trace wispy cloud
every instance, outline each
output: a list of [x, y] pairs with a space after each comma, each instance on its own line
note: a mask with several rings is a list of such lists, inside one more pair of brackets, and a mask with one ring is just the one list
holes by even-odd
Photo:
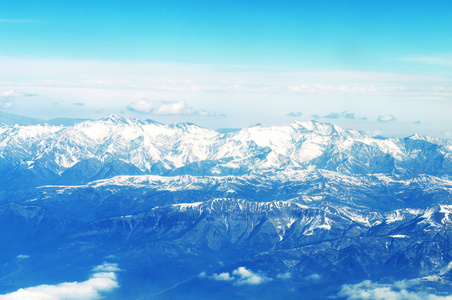
[[292, 273], [288, 272], [284, 273], [281, 273], [276, 275], [276, 278], [286, 280], [292, 278]]
[[[36, 74], [33, 83], [22, 78], [17, 82], [21, 84], [54, 87], [106, 88], [146, 89], [165, 91], [190, 92], [196, 93], [203, 92], [208, 92], [287, 93], [314, 94], [319, 93], [350, 94], [403, 94], [412, 92], [423, 93], [419, 88], [419, 83], [428, 82], [430, 88], [433, 81], [440, 87], [447, 87], [450, 79], [438, 77], [388, 73], [358, 72], [277, 72], [273, 70], [243, 66], [228, 67], [226, 72], [224, 66], [214, 65], [196, 65], [142, 61], [138, 62], [122, 62], [79, 60], [51, 60], [5, 57], [0, 57], [0, 77], [6, 77], [13, 72], [17, 74]], [[123, 78], [118, 78], [118, 74], [124, 74]]]
[[204, 110], [198, 110], [192, 107], [187, 105], [186, 101], [151, 101], [142, 99], [138, 101], [130, 103], [127, 107], [128, 110], [145, 114], [162, 115], [191, 115], [206, 116], [211, 117], [216, 116], [216, 113]]
[[304, 279], [309, 280], [314, 280], [312, 281], [320, 280], [321, 278], [321, 276], [319, 274], [315, 273], [313, 274], [312, 274], [304, 278]]
[[0, 93], [0, 99], [8, 99], [24, 97], [30, 97], [37, 96], [37, 94], [31, 93], [21, 92], [14, 90], [7, 90]]
[[21, 289], [8, 294], [0, 295], [0, 300], [44, 299], [49, 300], [92, 300], [101, 298], [101, 293], [109, 292], [119, 287], [115, 271], [119, 271], [117, 264], [105, 263], [104, 264], [96, 267], [92, 270], [94, 272], [88, 280], [81, 282], [66, 282], [55, 285], [42, 285]]
[[377, 119], [378, 122], [385, 122], [383, 123], [391, 122], [395, 122], [396, 120], [396, 118], [392, 115], [379, 115]]
[[75, 106], [83, 106], [86, 104], [81, 102], [80, 102], [76, 102], [72, 104]]
[[406, 58], [405, 60], [422, 63], [429, 64], [444, 66], [448, 67], [452, 67], [452, 54], [443, 54], [441, 55], [429, 56], [425, 56]]

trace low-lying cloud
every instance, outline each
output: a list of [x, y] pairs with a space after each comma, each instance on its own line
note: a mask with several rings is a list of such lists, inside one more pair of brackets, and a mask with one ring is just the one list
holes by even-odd
[[[351, 113], [346, 111], [344, 111], [340, 113], [334, 112], [332, 112], [326, 115], [323, 116], [315, 115], [310, 116], [313, 117], [315, 119], [325, 118], [326, 119], [344, 119], [355, 120], [355, 113]], [[359, 120], [367, 120], [367, 118], [362, 118]]]
[[191, 115], [206, 116], [211, 117], [216, 116], [216, 113], [204, 110], [198, 110], [192, 107], [188, 106], [185, 101], [151, 101], [142, 99], [131, 103], [127, 106], [128, 110], [145, 114], [162, 115]]
[[21, 300], [25, 299], [54, 300], [89, 300], [100, 299], [102, 293], [109, 292], [119, 287], [116, 275], [116, 272], [120, 270], [116, 264], [110, 263], [105, 263], [94, 268], [93, 273], [88, 280], [81, 282], [66, 282], [54, 285], [42, 285], [20, 289], [14, 292], [8, 294], [0, 295], [0, 300]]
[[241, 285], [257, 285], [267, 281], [270, 281], [271, 279], [264, 276], [259, 275], [249, 270], [244, 267], [240, 267], [235, 270], [231, 273], [237, 278], [236, 280], [236, 284]]
[[231, 282], [235, 285], [257, 285], [273, 280], [263, 274], [256, 273], [244, 267], [240, 267], [230, 272], [232, 273], [226, 272], [219, 274], [215, 273], [208, 277], [204, 272], [200, 274], [200, 278], [206, 278], [217, 281], [227, 281]]
[[379, 115], [377, 119], [378, 122], [385, 122], [383, 123], [390, 122], [395, 122], [396, 120], [396, 118], [392, 115]]
[[13, 105], [13, 101], [18, 98], [27, 97], [32, 97], [37, 95], [37, 94], [21, 92], [19, 92], [15, 90], [7, 90], [0, 93], [0, 108], [7, 109], [11, 108]]
[[339, 297], [345, 298], [351, 300], [360, 300], [364, 299], [373, 300], [452, 300], [452, 295], [446, 296], [439, 296], [422, 292], [417, 292], [406, 290], [411, 285], [404, 281], [395, 282], [393, 285], [387, 284], [383, 284], [373, 283], [370, 279], [357, 284], [343, 285], [338, 294]]

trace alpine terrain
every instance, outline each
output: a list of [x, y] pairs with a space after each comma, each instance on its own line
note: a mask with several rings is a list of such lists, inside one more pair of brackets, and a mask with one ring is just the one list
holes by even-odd
[[94, 294], [111, 299], [233, 299], [361, 299], [366, 292], [369, 299], [382, 299], [377, 295], [405, 295], [407, 299], [438, 299], [452, 295], [452, 140], [416, 135], [403, 138], [388, 138], [318, 122], [296, 122], [279, 128], [257, 125], [228, 133], [221, 133], [189, 123], [163, 124], [149, 120], [129, 119], [112, 115], [104, 119], [82, 121], [67, 125], [32, 124], [0, 126], [0, 294], [23, 293], [25, 299], [30, 288], [67, 288], [81, 284]]

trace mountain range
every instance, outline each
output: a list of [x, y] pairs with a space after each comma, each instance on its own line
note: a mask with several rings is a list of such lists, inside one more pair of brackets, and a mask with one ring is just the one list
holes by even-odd
[[367, 280], [377, 284], [405, 284], [404, 291], [418, 295], [451, 295], [452, 265], [451, 225], [452, 201], [452, 140], [417, 135], [403, 138], [385, 138], [320, 122], [295, 122], [285, 126], [255, 126], [222, 133], [189, 123], [163, 124], [150, 120], [129, 119], [113, 115], [103, 119], [82, 121], [67, 125], [36, 124], [32, 125], [0, 124], [0, 243], [5, 246], [0, 255], [0, 292], [9, 293], [27, 287], [76, 281], [82, 282], [93, 267], [104, 262], [117, 264], [121, 270], [118, 274], [119, 287], [105, 294], [110, 299], [229, 299], [233, 297], [245, 299], [296, 299], [353, 298], [345, 292]]

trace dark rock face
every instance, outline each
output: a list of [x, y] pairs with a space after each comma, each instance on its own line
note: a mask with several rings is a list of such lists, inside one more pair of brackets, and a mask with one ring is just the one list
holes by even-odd
[[[2, 241], [7, 245], [8, 253], [36, 253], [42, 261], [32, 263], [41, 268], [43, 262], [52, 262], [55, 266], [74, 257], [82, 263], [112, 255], [122, 264], [133, 268], [144, 267], [156, 271], [163, 264], [169, 267], [165, 270], [173, 280], [190, 276], [206, 270], [213, 272], [241, 265], [262, 272], [269, 278], [277, 278], [278, 274], [291, 274], [293, 287], [302, 287], [306, 279], [315, 275], [325, 284], [331, 285], [368, 279], [377, 280], [391, 278], [395, 280], [423, 277], [438, 273], [447, 266], [452, 258], [451, 236], [452, 222], [452, 206], [440, 205], [425, 209], [404, 209], [382, 213], [323, 202], [320, 207], [311, 207], [289, 202], [266, 202], [260, 203], [234, 199], [216, 199], [204, 202], [161, 206], [138, 214], [106, 218], [77, 226], [70, 222], [54, 217], [41, 208], [11, 204], [1, 206], [2, 227], [4, 231], [10, 225], [9, 234], [2, 236]], [[18, 245], [31, 238], [32, 242], [24, 246]], [[168, 282], [160, 278], [159, 283]]]

